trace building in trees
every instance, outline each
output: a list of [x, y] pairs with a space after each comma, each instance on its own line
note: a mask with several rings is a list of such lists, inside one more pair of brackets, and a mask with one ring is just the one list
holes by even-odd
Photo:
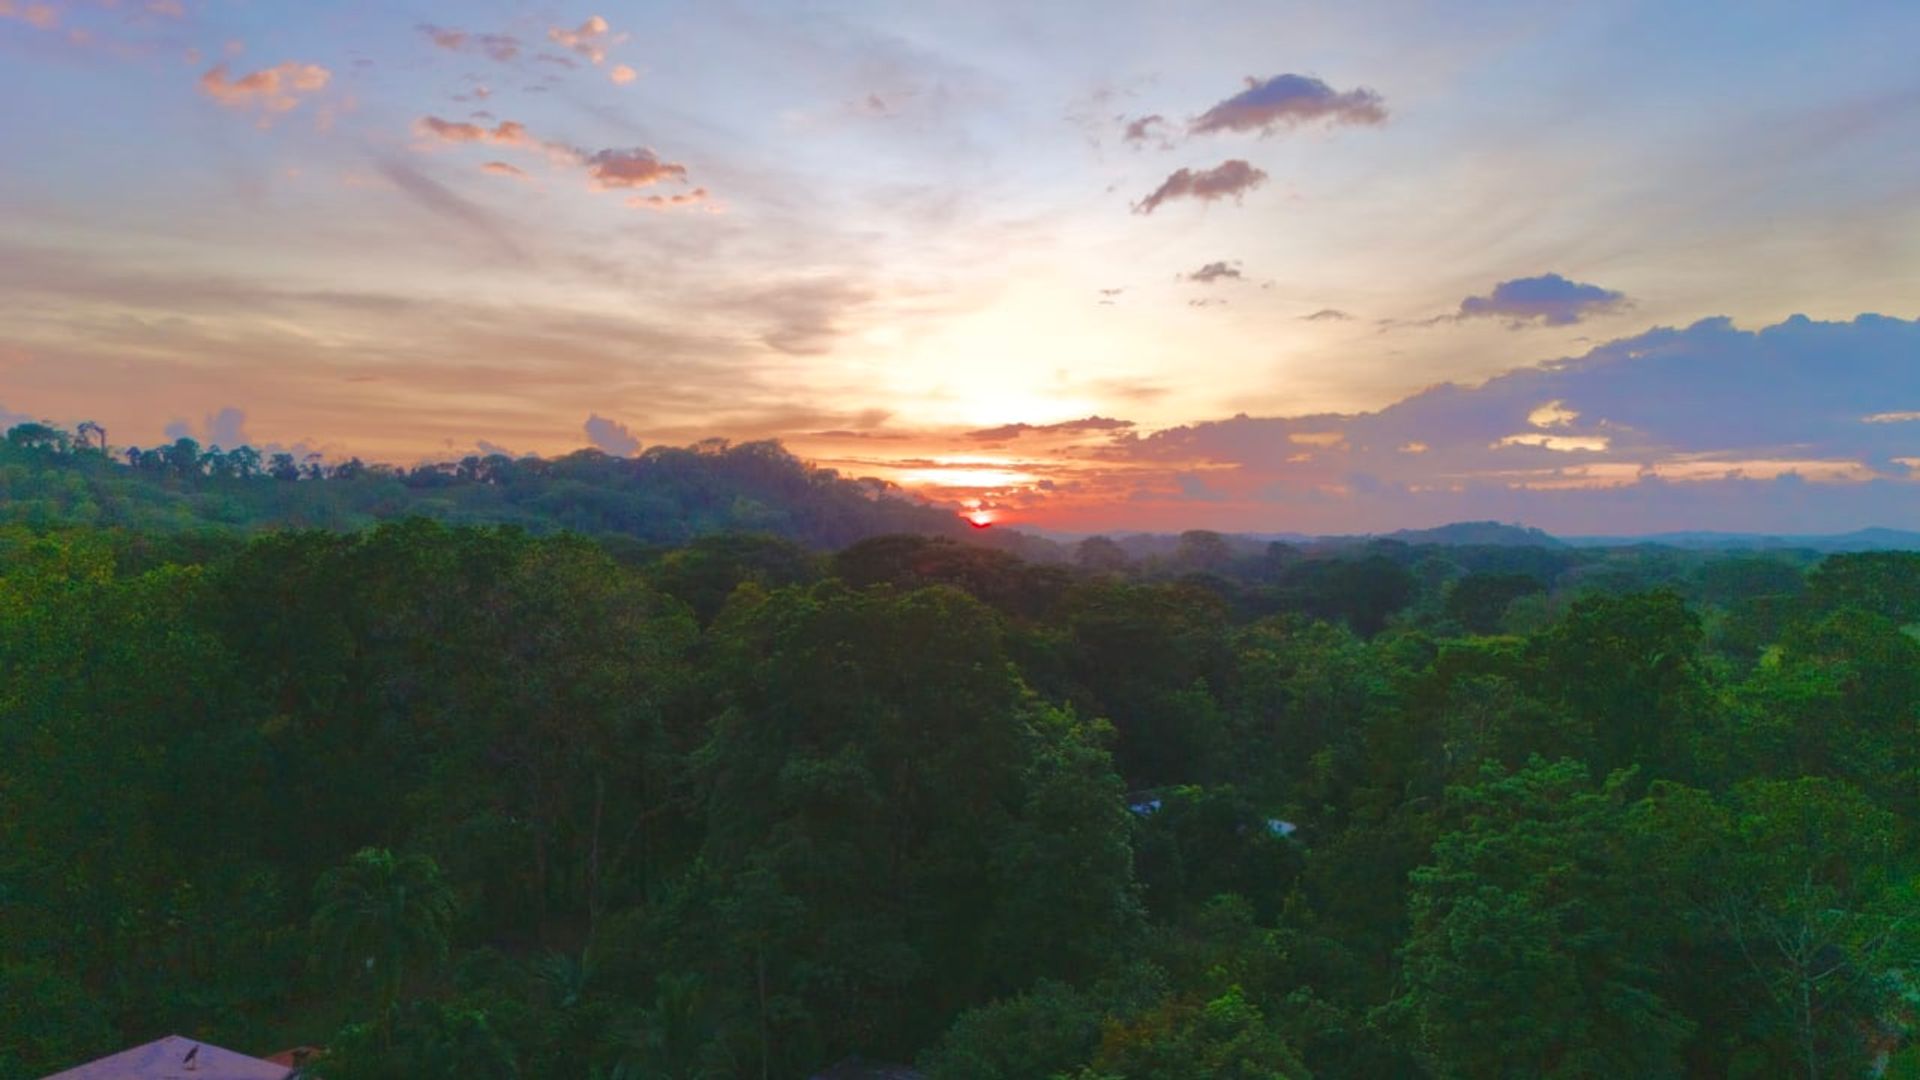
[[45, 1080], [173, 1080], [178, 1077], [190, 1077], [194, 1080], [290, 1080], [300, 1074], [287, 1066], [175, 1035], [170, 1036], [99, 1059], [50, 1076]]

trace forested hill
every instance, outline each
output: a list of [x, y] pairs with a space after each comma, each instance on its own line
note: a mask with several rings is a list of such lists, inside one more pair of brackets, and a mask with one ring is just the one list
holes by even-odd
[[666, 545], [718, 532], [768, 532], [816, 549], [837, 548], [869, 536], [896, 532], [956, 536], [971, 531], [951, 513], [913, 500], [883, 481], [850, 478], [804, 463], [773, 442], [730, 444], [716, 439], [684, 448], [654, 447], [632, 459], [586, 450], [551, 459], [496, 454], [404, 468], [351, 460], [333, 463], [242, 447], [224, 450], [183, 438], [163, 447], [106, 452], [92, 438], [38, 423], [11, 428], [0, 445], [0, 522], [33, 526], [98, 525], [153, 531], [248, 531], [280, 527], [354, 529], [395, 518], [424, 517], [456, 524], [513, 524], [540, 534], [560, 530]]

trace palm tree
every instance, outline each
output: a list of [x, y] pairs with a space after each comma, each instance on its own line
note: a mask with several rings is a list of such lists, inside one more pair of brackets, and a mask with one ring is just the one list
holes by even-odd
[[316, 887], [316, 910], [311, 923], [317, 959], [353, 977], [364, 975], [373, 979], [382, 1009], [379, 1024], [385, 1033], [410, 969], [434, 964], [446, 957], [456, 906], [455, 896], [434, 860], [421, 854], [398, 856], [388, 849], [366, 847], [342, 864], [322, 875]]

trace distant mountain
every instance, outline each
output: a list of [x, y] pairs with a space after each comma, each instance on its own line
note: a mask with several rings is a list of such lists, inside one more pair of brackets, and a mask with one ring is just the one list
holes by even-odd
[[1674, 532], [1636, 536], [1566, 537], [1565, 543], [1585, 547], [1611, 547], [1653, 544], [1699, 550], [1808, 550], [1823, 553], [1838, 553], [1883, 550], [1920, 550], [1920, 532], [1873, 527], [1840, 534], [1814, 535], [1780, 535], [1701, 531]]
[[1388, 534], [1386, 538], [1410, 544], [1431, 544], [1459, 546], [1562, 547], [1564, 542], [1537, 528], [1491, 521], [1455, 523], [1423, 530], [1402, 530]]

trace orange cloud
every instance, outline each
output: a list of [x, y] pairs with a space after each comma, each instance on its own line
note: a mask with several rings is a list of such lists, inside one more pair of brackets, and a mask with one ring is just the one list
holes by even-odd
[[604, 17], [594, 14], [576, 29], [570, 30], [558, 27], [549, 28], [548, 35], [550, 40], [588, 59], [596, 65], [603, 63], [606, 58], [606, 46], [624, 40], [625, 35], [610, 36], [610, 26]]
[[450, 121], [428, 115], [416, 123], [416, 132], [420, 135], [454, 143], [482, 143], [520, 147], [533, 147], [538, 145], [528, 133], [524, 125], [514, 121], [503, 121], [491, 129], [473, 123]]
[[237, 78], [230, 77], [224, 62], [210, 69], [200, 79], [201, 90], [218, 102], [236, 108], [259, 108], [268, 112], [286, 112], [298, 106], [302, 95], [316, 92], [327, 87], [332, 73], [320, 65], [286, 62], [274, 67], [253, 72]]
[[491, 174], [504, 176], [523, 180], [527, 178], [527, 174], [521, 169], [506, 162], [498, 161], [488, 161], [481, 166], [482, 171]]
[[0, 18], [8, 18], [18, 20], [39, 29], [48, 30], [54, 29], [58, 22], [58, 11], [53, 5], [45, 3], [16, 4], [13, 0], [0, 0]]
[[[591, 152], [561, 143], [536, 139], [521, 122], [502, 121], [492, 128], [469, 122], [447, 120], [429, 115], [416, 122], [415, 129], [420, 136], [449, 143], [503, 146], [545, 152], [551, 160], [566, 167], [585, 167], [592, 190], [634, 190], [666, 181], [686, 182], [688, 170], [684, 164], [663, 160], [651, 148], [607, 149]], [[670, 195], [633, 196], [626, 201], [635, 208], [667, 210], [708, 202], [711, 194], [703, 187], [689, 191]], [[483, 164], [483, 171], [524, 178], [523, 171], [498, 161]]]
[[633, 82], [639, 77], [635, 69], [622, 63], [612, 68], [609, 73], [610, 80], [618, 85], [624, 85]]

